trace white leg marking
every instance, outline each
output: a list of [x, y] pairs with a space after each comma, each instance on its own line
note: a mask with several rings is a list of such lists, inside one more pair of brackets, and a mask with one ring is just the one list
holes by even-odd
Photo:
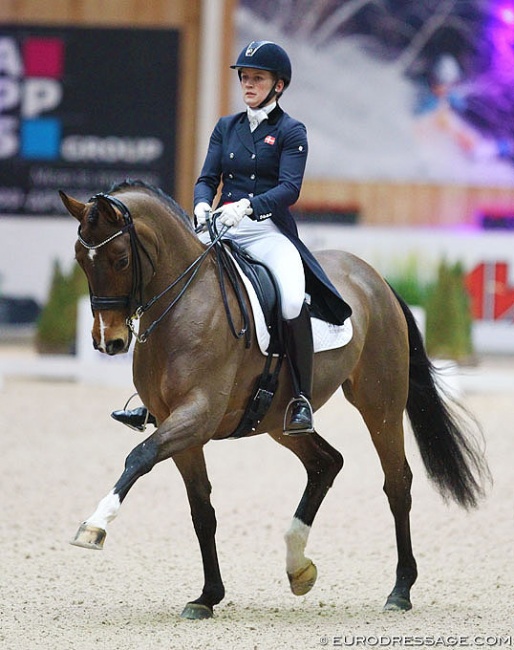
[[292, 522], [289, 529], [285, 535], [286, 547], [286, 571], [291, 574], [303, 568], [309, 561], [305, 556], [304, 552], [306, 547], [311, 527], [303, 523], [297, 518], [293, 518]]
[[111, 491], [108, 495], [101, 500], [95, 511], [84, 523], [100, 528], [105, 530], [108, 523], [109, 523], [116, 517], [121, 504], [118, 495]]

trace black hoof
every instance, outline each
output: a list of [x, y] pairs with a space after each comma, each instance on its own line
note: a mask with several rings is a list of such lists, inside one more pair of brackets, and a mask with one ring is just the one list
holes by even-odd
[[391, 594], [388, 598], [384, 607], [384, 611], [407, 611], [413, 608], [410, 599], [406, 597], [399, 595]]
[[201, 620], [211, 618], [213, 617], [213, 609], [205, 605], [198, 603], [191, 602], [186, 605], [180, 617], [191, 620]]

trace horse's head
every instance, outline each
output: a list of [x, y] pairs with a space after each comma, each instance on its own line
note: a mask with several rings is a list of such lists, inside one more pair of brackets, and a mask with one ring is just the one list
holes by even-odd
[[89, 285], [94, 322], [92, 330], [93, 346], [100, 351], [112, 355], [128, 351], [131, 340], [131, 332], [127, 324], [127, 320], [141, 303], [141, 296], [146, 268], [152, 264], [146, 249], [142, 246], [130, 213], [124, 204], [114, 196], [98, 194], [87, 203], [83, 203], [67, 195], [61, 191], [60, 196], [68, 212], [79, 221], [78, 238], [75, 247], [75, 258], [85, 273]]

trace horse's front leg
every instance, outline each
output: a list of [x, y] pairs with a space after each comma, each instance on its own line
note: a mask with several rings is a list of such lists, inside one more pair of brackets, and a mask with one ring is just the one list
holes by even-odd
[[191, 508], [193, 523], [199, 540], [204, 567], [205, 584], [201, 595], [197, 600], [187, 604], [182, 616], [186, 618], [207, 618], [212, 616], [214, 605], [220, 602], [224, 595], [224, 587], [221, 579], [215, 543], [216, 519], [210, 500], [211, 487], [208, 479], [203, 451], [203, 446], [210, 437], [211, 426], [209, 418], [199, 417], [203, 403], [201, 395], [195, 392], [190, 399], [163, 421], [151, 436], [132, 450], [126, 459], [124, 471], [111, 492], [101, 500], [93, 514], [82, 523], [72, 544], [89, 549], [101, 550], [106, 536], [106, 527], [117, 515], [122, 502], [137, 479], [149, 472], [159, 462], [172, 456], [184, 480]]
[[126, 459], [124, 471], [111, 492], [101, 500], [92, 515], [81, 524], [77, 533], [71, 544], [79, 547], [96, 550], [102, 550], [106, 535], [106, 527], [117, 515], [120, 507], [129, 490], [139, 478], [150, 471], [156, 463], [158, 458], [158, 444], [152, 435], [132, 450]]
[[216, 547], [215, 536], [217, 525], [214, 509], [210, 501], [211, 488], [206, 469], [203, 447], [196, 447], [173, 457], [184, 481], [190, 506], [193, 524], [199, 543], [202, 557], [204, 574], [204, 584], [202, 592], [199, 598], [186, 604], [182, 614], [182, 618], [193, 619], [203, 619], [213, 617], [213, 607], [223, 599], [225, 591], [221, 576]]
[[199, 418], [206, 401], [200, 391], [190, 391], [188, 398], [165, 419], [161, 422], [155, 432], [143, 442], [134, 448], [126, 458], [124, 471], [111, 492], [101, 500], [93, 514], [82, 523], [75, 538], [71, 543], [84, 548], [101, 550], [106, 536], [106, 526], [115, 518], [124, 499], [133, 485], [140, 477], [149, 472], [158, 463], [184, 451], [205, 444], [210, 437], [208, 418]]
[[191, 391], [188, 398], [165, 419], [160, 423], [156, 431], [143, 442], [134, 448], [126, 458], [124, 471], [111, 492], [101, 500], [93, 514], [82, 523], [75, 538], [71, 543], [85, 548], [101, 550], [106, 536], [105, 527], [115, 518], [124, 499], [133, 485], [140, 477], [149, 472], [157, 463], [183, 451], [203, 444], [209, 439], [208, 424], [197, 426], [198, 416], [205, 400], [195, 391]]

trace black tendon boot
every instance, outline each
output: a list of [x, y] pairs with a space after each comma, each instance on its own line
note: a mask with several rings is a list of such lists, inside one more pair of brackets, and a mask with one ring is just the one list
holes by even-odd
[[309, 309], [305, 302], [299, 316], [294, 319], [284, 321], [285, 328], [284, 333], [285, 345], [291, 376], [294, 396], [287, 408], [285, 416], [284, 431], [285, 435], [295, 435], [314, 432], [313, 411], [310, 403], [312, 392], [313, 370], [313, 340]]
[[140, 407], [130, 410], [125, 407], [124, 409], [115, 411], [110, 414], [112, 418], [139, 432], [144, 432], [146, 428], [147, 424], [151, 424], [156, 425], [155, 417], [144, 407]]

